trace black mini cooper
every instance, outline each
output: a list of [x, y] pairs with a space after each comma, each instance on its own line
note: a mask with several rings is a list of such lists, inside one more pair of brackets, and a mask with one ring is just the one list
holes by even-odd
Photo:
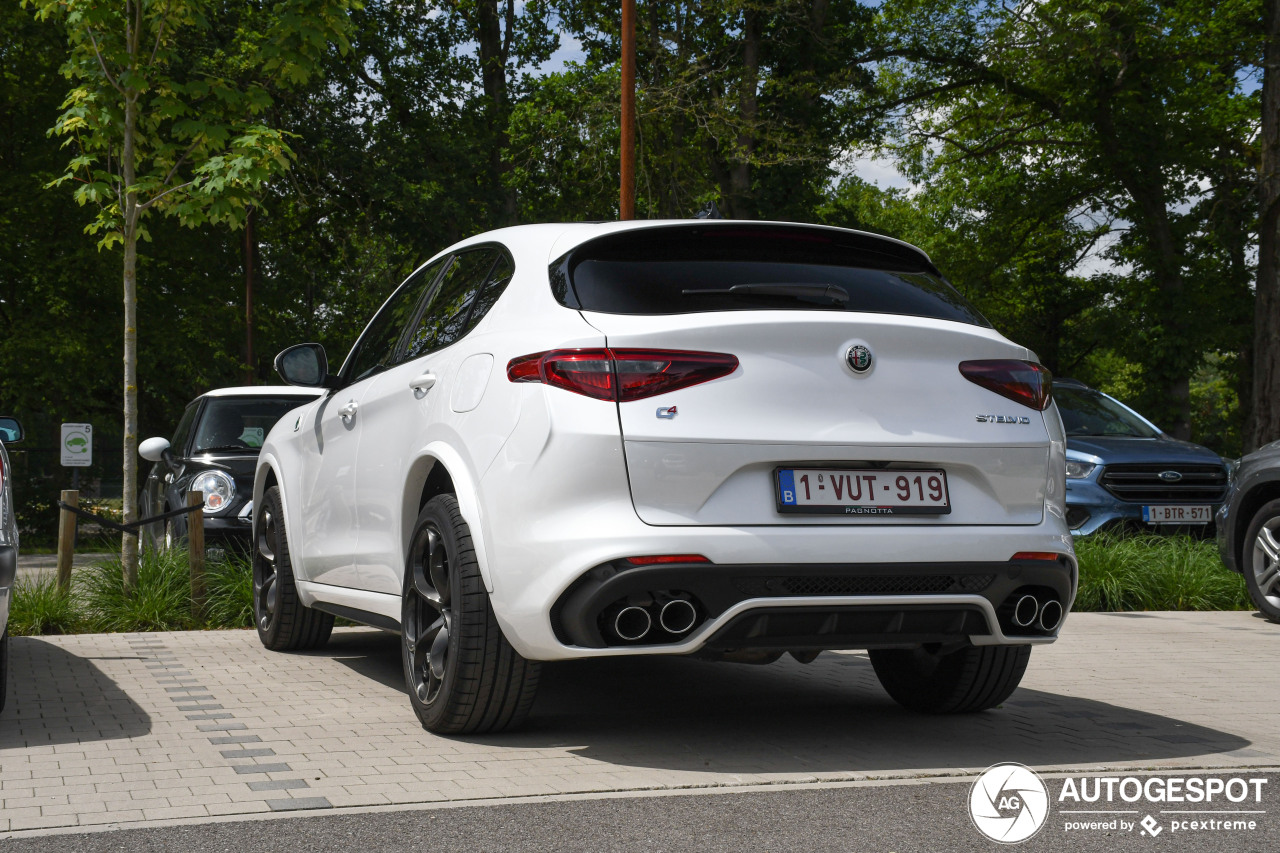
[[[267, 433], [282, 416], [319, 396], [319, 390], [282, 386], [246, 386], [211, 390], [189, 403], [170, 441], [160, 437], [147, 439], [139, 444], [139, 455], [154, 464], [139, 496], [139, 514], [144, 519], [185, 505], [188, 490], [204, 492], [204, 525], [207, 545], [248, 548], [251, 539], [252, 492], [257, 456]], [[169, 547], [186, 539], [187, 517], [180, 515], [145, 526], [142, 533], [143, 547]]]

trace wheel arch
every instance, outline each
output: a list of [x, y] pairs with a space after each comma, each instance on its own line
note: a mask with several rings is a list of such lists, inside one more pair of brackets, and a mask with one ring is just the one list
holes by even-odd
[[441, 494], [451, 494], [457, 499], [460, 511], [470, 530], [477, 561], [487, 591], [492, 594], [494, 587], [492, 573], [488, 562], [483, 523], [476, 479], [459, 453], [444, 442], [435, 442], [424, 447], [411, 464], [406, 474], [401, 513], [401, 553], [407, 554], [411, 535], [418, 515], [429, 499]]
[[1269, 501], [1280, 498], [1280, 480], [1270, 480], [1253, 485], [1240, 501], [1233, 522], [1232, 536], [1234, 555], [1238, 569], [1242, 574], [1245, 570], [1245, 549], [1248, 545], [1244, 540], [1249, 526], [1258, 510]]
[[[278, 492], [285, 521], [284, 529], [287, 544], [295, 570], [302, 565], [301, 555], [294, 540], [294, 530], [293, 519], [290, 513], [289, 499], [282, 485], [282, 478], [278, 469], [278, 461], [274, 456], [264, 452], [259, 458], [255, 474], [252, 496], [254, 510], [251, 516], [251, 543], [256, 542], [259, 512], [265, 492], [273, 486], [280, 486]], [[306, 580], [304, 567], [301, 579]]]

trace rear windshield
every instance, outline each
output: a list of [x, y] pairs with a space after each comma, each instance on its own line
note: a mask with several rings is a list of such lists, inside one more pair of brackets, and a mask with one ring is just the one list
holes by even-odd
[[1124, 406], [1095, 390], [1058, 385], [1054, 387], [1052, 393], [1068, 436], [1089, 437], [1127, 437], [1156, 438], [1160, 433]]
[[561, 304], [582, 310], [616, 314], [653, 315], [742, 310], [827, 310], [894, 314], [949, 320], [987, 327], [991, 324], [927, 263], [923, 256], [906, 247], [870, 236], [781, 226], [724, 227], [679, 227], [626, 232], [591, 241], [570, 252], [550, 267], [552, 289]]

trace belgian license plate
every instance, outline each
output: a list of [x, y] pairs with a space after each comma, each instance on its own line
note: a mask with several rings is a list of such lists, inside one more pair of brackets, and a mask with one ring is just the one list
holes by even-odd
[[1152, 524], [1205, 524], [1212, 520], [1213, 512], [1213, 507], [1208, 505], [1152, 505], [1143, 507], [1143, 521]]
[[946, 475], [942, 469], [843, 469], [821, 468], [778, 468], [776, 472], [777, 503], [780, 513], [835, 514], [855, 516], [926, 515], [948, 514], [950, 509]]

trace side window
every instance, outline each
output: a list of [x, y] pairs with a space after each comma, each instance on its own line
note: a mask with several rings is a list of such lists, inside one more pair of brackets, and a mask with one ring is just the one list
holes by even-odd
[[348, 383], [355, 382], [373, 375], [392, 365], [396, 349], [406, 326], [412, 319], [424, 292], [431, 286], [444, 263], [444, 258], [409, 277], [393, 295], [371, 322], [354, 347], [348, 359], [344, 377]]
[[180, 456], [185, 453], [189, 437], [199, 406], [198, 400], [187, 407], [175, 430], [170, 445], [174, 454]]
[[477, 295], [488, 280], [489, 274], [500, 254], [496, 249], [485, 248], [459, 253], [443, 276], [437, 289], [431, 297], [413, 334], [409, 339], [405, 359], [412, 359], [449, 345], [463, 335], [467, 329], [467, 321]]
[[475, 327], [494, 305], [513, 276], [514, 266], [509, 256], [505, 253], [500, 253], [500, 257], [488, 275], [487, 280], [477, 300], [467, 325], [466, 332]]

